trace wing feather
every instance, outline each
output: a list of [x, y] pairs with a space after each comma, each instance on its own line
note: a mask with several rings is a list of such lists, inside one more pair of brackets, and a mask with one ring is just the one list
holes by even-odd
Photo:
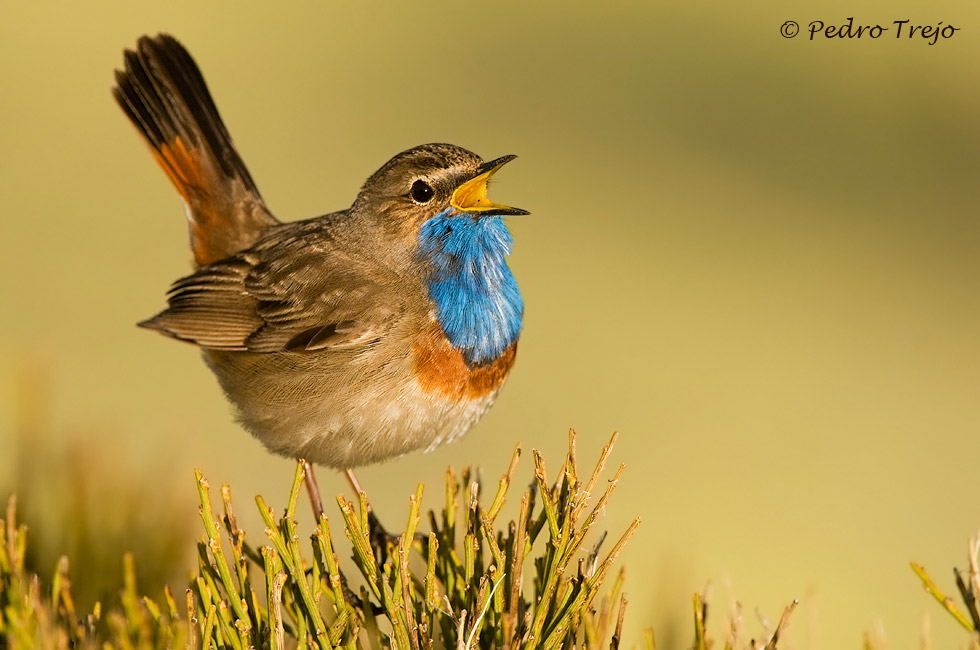
[[335, 243], [321, 232], [300, 233], [282, 235], [242, 253], [206, 266], [174, 283], [168, 295], [168, 308], [140, 325], [209, 349], [270, 353], [286, 351], [297, 352], [314, 352], [367, 345], [381, 336], [402, 312], [396, 291], [390, 289], [393, 277], [389, 270], [336, 250]]

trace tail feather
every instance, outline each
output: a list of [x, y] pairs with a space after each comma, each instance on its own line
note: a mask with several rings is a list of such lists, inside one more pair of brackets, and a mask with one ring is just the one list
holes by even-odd
[[113, 93], [119, 105], [153, 150], [158, 162], [182, 196], [190, 219], [191, 243], [197, 265], [202, 266], [230, 256], [252, 245], [267, 227], [278, 222], [268, 211], [252, 178], [232, 142], [198, 68], [186, 50], [171, 36], [162, 34], [156, 37], [143, 37], [138, 41], [136, 51], [125, 51], [124, 70], [116, 71], [116, 84]]

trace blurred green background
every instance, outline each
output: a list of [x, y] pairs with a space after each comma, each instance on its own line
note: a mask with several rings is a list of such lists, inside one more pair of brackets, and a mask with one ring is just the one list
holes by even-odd
[[[980, 525], [976, 496], [980, 419], [980, 273], [977, 175], [980, 171], [980, 6], [971, 2], [762, 2], [753, 4], [662, 2], [339, 3], [321, 1], [281, 2], [0, 2], [0, 190], [4, 213], [0, 249], [0, 490], [17, 484], [49, 546], [63, 550], [75, 538], [58, 526], [66, 503], [88, 503], [94, 522], [119, 520], [117, 534], [137, 546], [137, 562], [152, 564], [161, 525], [191, 541], [197, 534], [192, 467], [232, 484], [246, 528], [262, 536], [250, 499], [260, 491], [281, 508], [294, 469], [237, 428], [215, 382], [195, 350], [133, 326], [162, 307], [168, 284], [190, 268], [184, 217], [177, 195], [110, 97], [113, 71], [141, 34], [168, 31], [182, 40], [200, 64], [227, 124], [271, 209], [285, 220], [346, 208], [365, 178], [397, 151], [428, 141], [454, 142], [489, 158], [516, 152], [521, 158], [496, 178], [493, 198], [533, 212], [510, 222], [516, 244], [511, 263], [526, 298], [526, 323], [516, 369], [492, 412], [461, 442], [359, 472], [383, 520], [401, 522], [416, 481], [429, 483], [429, 505], [437, 504], [444, 467], [478, 463], [493, 482], [518, 441], [559, 465], [569, 426], [579, 430], [582, 461], [592, 461], [613, 429], [622, 434], [614, 458], [629, 466], [605, 522], [617, 533], [637, 514], [645, 520], [628, 553], [628, 644], [652, 623], [664, 649], [688, 645], [690, 595], [712, 582], [717, 627], [734, 597], [744, 602], [749, 630], [757, 607], [773, 623], [792, 598], [802, 599], [789, 630], [795, 648], [859, 648], [863, 632], [880, 626], [896, 649], [917, 646], [922, 614], [930, 612], [936, 646], [960, 645], [964, 635], [920, 589], [907, 561], [920, 561], [950, 590], [949, 566], [966, 564], [966, 540]], [[849, 15], [858, 23], [954, 24], [962, 29], [936, 46], [887, 34], [878, 40], [782, 38], [783, 21], [843, 23]], [[339, 476], [321, 469], [320, 484], [327, 496], [346, 488]]]

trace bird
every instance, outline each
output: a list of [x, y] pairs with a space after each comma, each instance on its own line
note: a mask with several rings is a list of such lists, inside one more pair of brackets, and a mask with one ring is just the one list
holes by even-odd
[[513, 367], [524, 315], [523, 299], [507, 260], [514, 243], [503, 218], [529, 212], [493, 202], [487, 197], [487, 181], [516, 155], [486, 160], [465, 148], [445, 143], [424, 144], [398, 153], [367, 178], [349, 208], [304, 220], [282, 222], [269, 211], [224, 125], [198, 66], [180, 41], [167, 34], [140, 37], [134, 50], [124, 49], [124, 67], [116, 71], [113, 95], [179, 193], [187, 215], [194, 270], [171, 285], [166, 308], [138, 325], [198, 347], [245, 429], [277, 454], [311, 463], [346, 471], [375, 463], [459, 439], [489, 409]]

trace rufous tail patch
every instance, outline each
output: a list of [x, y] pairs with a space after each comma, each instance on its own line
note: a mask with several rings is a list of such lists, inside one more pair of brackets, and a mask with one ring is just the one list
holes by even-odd
[[186, 204], [191, 221], [191, 247], [198, 265], [207, 265], [228, 255], [224, 248], [216, 248], [212, 241], [217, 229], [222, 221], [223, 206], [216, 204], [217, 198], [222, 196], [228, 189], [217, 185], [221, 182], [208, 167], [204, 159], [206, 153], [197, 148], [189, 148], [179, 135], [172, 143], [163, 145], [153, 151], [155, 158], [178, 191]]

